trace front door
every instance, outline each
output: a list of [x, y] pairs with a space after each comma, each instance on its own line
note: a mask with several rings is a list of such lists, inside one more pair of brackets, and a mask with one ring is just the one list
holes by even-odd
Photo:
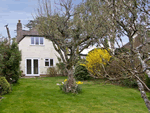
[[39, 60], [37, 59], [26, 59], [26, 76], [39, 76]]

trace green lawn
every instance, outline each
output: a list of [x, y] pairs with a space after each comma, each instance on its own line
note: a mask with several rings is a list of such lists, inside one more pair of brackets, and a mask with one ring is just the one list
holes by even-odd
[[89, 81], [85, 81], [83, 85], [82, 84], [83, 93], [76, 95], [69, 94], [65, 94], [60, 91], [59, 92], [59, 88], [60, 87], [55, 84], [62, 81], [67, 77], [50, 77], [48, 78], [22, 78], [19, 80], [19, 84], [14, 85], [12, 93], [2, 96], [5, 98], [0, 101], [0, 113], [148, 113], [148, 111], [142, 99], [139, 91], [135, 89], [121, 87], [108, 84], [104, 85], [102, 83], [98, 84], [95, 84], [95, 82]]

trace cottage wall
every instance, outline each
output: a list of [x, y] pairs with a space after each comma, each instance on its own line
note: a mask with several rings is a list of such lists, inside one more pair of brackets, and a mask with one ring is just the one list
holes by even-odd
[[31, 37], [27, 36], [25, 37], [20, 41], [19, 46], [19, 50], [21, 50], [22, 54], [21, 69], [23, 72], [23, 74], [25, 74], [26, 66], [25, 62], [27, 58], [38, 58], [39, 60], [40, 72], [41, 76], [42, 74], [46, 74], [47, 70], [48, 67], [45, 67], [45, 58], [50, 58], [54, 59], [54, 65], [55, 67], [57, 62], [58, 64], [57, 56], [59, 56], [59, 55], [55, 50], [53, 46], [52, 42], [45, 38], [44, 39], [44, 45], [31, 45]]

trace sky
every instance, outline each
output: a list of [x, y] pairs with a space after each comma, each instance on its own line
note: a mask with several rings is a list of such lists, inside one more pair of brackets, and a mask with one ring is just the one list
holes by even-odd
[[[30, 21], [28, 20], [33, 20], [33, 16], [35, 16], [36, 10], [38, 7], [38, 0], [0, 0], [0, 34], [4, 36], [5, 37], [7, 37], [7, 32], [5, 27], [4, 27], [7, 23], [8, 25], [11, 37], [12, 38], [13, 38], [17, 35], [15, 31], [16, 29], [16, 27], [18, 20], [21, 20], [21, 22], [23, 26], [22, 26], [24, 30], [28, 30], [28, 28], [24, 28], [24, 25], [28, 23]], [[77, 4], [81, 2], [83, 0], [73, 0], [74, 3]], [[125, 38], [125, 40], [123, 39], [124, 44], [128, 42], [127, 41]], [[52, 6], [55, 6], [54, 2], [52, 0]], [[60, 0], [56, 0], [54, 1], [58, 1]]]
[[16, 26], [19, 19], [21, 20], [22, 24], [27, 24], [29, 19], [30, 20], [33, 19], [32, 14], [33, 12], [34, 14], [34, 8], [36, 8], [37, 4], [37, 0], [1, 0], [0, 5], [0, 34], [4, 35], [3, 36], [7, 37], [7, 32], [5, 27], [4, 27], [7, 23], [10, 31], [10, 34], [12, 38], [16, 36], [17, 35], [15, 31], [13, 30], [16, 30]]
[[[27, 20], [33, 20], [33, 16], [35, 16], [36, 10], [38, 7], [38, 0], [0, 0], [0, 34], [1, 34], [6, 37], [7, 37], [7, 32], [5, 27], [4, 27], [7, 23], [10, 31], [10, 34], [12, 38], [16, 36], [17, 35], [15, 31], [16, 29], [16, 27], [18, 20], [21, 20], [22, 25], [28, 24], [26, 23], [30, 22]], [[76, 4], [82, 1], [83, 0], [74, 0], [75, 5]], [[52, 2], [52, 6], [54, 6], [55, 5], [53, 1]], [[24, 30], [27, 30], [27, 28], [24, 28], [24, 25], [23, 27]], [[56, 0], [57, 3], [58, 0]]]

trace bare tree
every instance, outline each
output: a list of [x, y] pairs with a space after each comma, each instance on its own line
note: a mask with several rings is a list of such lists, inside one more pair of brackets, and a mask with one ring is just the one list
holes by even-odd
[[[110, 53], [113, 57], [122, 60], [125, 64], [125, 58], [129, 63], [129, 67], [122, 65], [122, 70], [126, 71], [126, 77], [118, 76], [111, 76], [107, 74], [102, 75], [103, 78], [107, 78], [109, 80], [117, 80], [134, 77], [137, 81], [139, 89], [147, 107], [150, 112], [150, 103], [144, 91], [143, 86], [149, 91], [150, 90], [143, 81], [140, 77], [140, 75], [145, 73], [150, 76], [149, 66], [147, 62], [150, 58], [148, 51], [144, 51], [144, 46], [148, 46], [146, 45], [149, 44], [148, 36], [149, 28], [149, 16], [150, 18], [149, 9], [149, 0], [134, 0], [130, 1], [126, 0], [86, 0], [82, 3], [75, 7], [72, 3], [72, 0], [60, 0], [59, 4], [59, 8], [52, 11], [50, 1], [43, 0], [38, 9], [38, 14], [36, 15], [37, 21], [36, 27], [40, 34], [44, 35], [48, 39], [52, 41], [55, 49], [59, 54], [61, 58], [66, 65], [66, 69], [68, 70], [68, 78], [69, 78], [67, 86], [66, 85], [67, 92], [73, 92], [72, 88], [73, 89], [75, 81], [73, 77], [73, 66], [76, 62], [79, 55], [83, 50], [93, 44], [97, 43], [98, 45], [108, 49], [107, 45], [104, 40], [107, 39], [110, 43], [111, 49]], [[125, 52], [121, 50], [122, 51], [119, 55], [115, 55], [113, 49], [115, 48], [114, 43], [120, 48], [122, 48], [118, 41], [119, 40], [122, 44], [122, 36], [127, 36], [129, 40], [129, 52]], [[141, 39], [141, 45], [137, 46], [134, 45], [134, 38], [136, 35]], [[137, 59], [141, 64], [136, 65]], [[143, 57], [145, 53], [148, 57]], [[70, 54], [70, 57], [67, 55]], [[141, 69], [138, 68], [141, 67]]]
[[[150, 5], [149, 0], [130, 0], [132, 1], [126, 0], [86, 0], [82, 7], [85, 7], [84, 11], [88, 13], [88, 14], [89, 15], [81, 13], [86, 16], [87, 16], [90, 21], [94, 20], [93, 22], [94, 24], [90, 26], [92, 28], [97, 25], [101, 22], [103, 22], [104, 28], [103, 26], [103, 31], [105, 31], [105, 36], [99, 35], [99, 32], [103, 32], [101, 31], [95, 31], [94, 34], [95, 38], [98, 37], [97, 44], [99, 41], [99, 46], [104, 45], [102, 46], [106, 48], [103, 40], [104, 38], [113, 39], [113, 40], [109, 42], [113, 45], [115, 40], [116, 45], [119, 47], [122, 52], [118, 55], [114, 55], [111, 50], [110, 53], [114, 58], [119, 59], [125, 63], [123, 64], [127, 63], [124, 61], [129, 61], [128, 65], [131, 65], [127, 67], [123, 65], [122, 65], [121, 69], [127, 72], [125, 77], [120, 76], [116, 75], [117, 76], [111, 76], [109, 75], [105, 76], [106, 74], [101, 74], [102, 78], [106, 78], [109, 80], [116, 80], [134, 77], [137, 81], [139, 89], [141, 93], [141, 96], [145, 102], [146, 106], [150, 112], [150, 103], [144, 91], [143, 86], [149, 91], [150, 91], [150, 90], [146, 85], [142, 79], [139, 77], [145, 73], [150, 77], [149, 65], [147, 62], [150, 58], [150, 54], [148, 50], [147, 51], [148, 45], [150, 40], [149, 39], [150, 36], [148, 35], [150, 22], [149, 23], [150, 18], [150, 14], [149, 5]], [[124, 52], [121, 47], [120, 42], [122, 43], [122, 37], [125, 36], [129, 39], [129, 47], [128, 45], [129, 52]], [[135, 40], [140, 42], [139, 43], [138, 45], [135, 44]], [[139, 39], [134, 37], [140, 37]], [[140, 67], [141, 69], [138, 68]]]
[[[67, 72], [68, 72], [68, 81], [66, 87], [66, 92], [74, 92], [73, 88], [75, 87], [75, 80], [73, 76], [73, 67], [76, 63], [80, 54], [84, 49], [89, 47], [92, 43], [92, 37], [90, 37], [86, 34], [89, 32], [85, 32], [85, 26], [82, 20], [83, 19], [79, 17], [79, 11], [75, 8], [78, 6], [74, 6], [72, 3], [72, 0], [60, 0], [57, 6], [59, 6], [59, 8], [55, 8], [53, 11], [51, 8], [51, 2], [48, 0], [43, 0], [41, 3], [39, 0], [39, 7], [37, 10], [37, 12], [35, 20], [37, 20], [36, 27], [41, 35], [44, 35], [47, 39], [51, 40], [55, 49], [59, 54], [63, 62], [65, 63]], [[94, 31], [94, 29], [92, 33], [91, 31], [90, 34], [93, 34]], [[69, 58], [68, 56], [69, 53]]]

